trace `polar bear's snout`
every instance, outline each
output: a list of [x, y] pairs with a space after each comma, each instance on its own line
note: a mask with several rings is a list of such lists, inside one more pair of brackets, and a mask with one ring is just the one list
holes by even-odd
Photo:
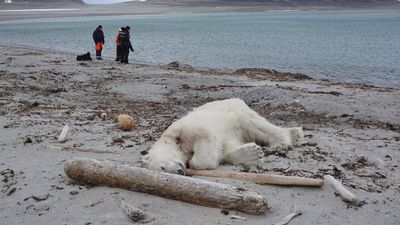
[[170, 157], [163, 157], [155, 155], [152, 155], [148, 154], [143, 157], [143, 161], [148, 169], [164, 172], [172, 173], [174, 174], [185, 175], [186, 167], [183, 163]]
[[174, 161], [172, 162], [166, 163], [162, 163], [161, 166], [157, 166], [157, 165], [154, 166], [159, 168], [154, 168], [153, 166], [153, 169], [158, 170], [164, 172], [172, 173], [174, 174], [185, 175], [186, 167], [182, 164], [184, 163]]
[[165, 171], [165, 172], [177, 174], [181, 175], [185, 175], [186, 168], [182, 163], [178, 162], [174, 162], [174, 163], [166, 167], [161, 167], [161, 171]]

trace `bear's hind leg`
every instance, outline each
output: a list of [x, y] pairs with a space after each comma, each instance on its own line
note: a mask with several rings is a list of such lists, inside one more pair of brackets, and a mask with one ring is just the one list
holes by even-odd
[[303, 131], [301, 127], [285, 128], [280, 127], [273, 124], [268, 121], [264, 118], [257, 115], [258, 116], [252, 119], [251, 118], [248, 129], [251, 134], [255, 139], [256, 143], [260, 143], [260, 144], [268, 146], [272, 149], [283, 150], [292, 148], [292, 146], [296, 146], [301, 145], [304, 137]]
[[258, 164], [259, 159], [263, 157], [263, 152], [260, 146], [255, 143], [249, 143], [241, 145], [235, 149], [230, 151], [225, 154], [223, 161], [227, 163], [232, 164], [251, 165]]

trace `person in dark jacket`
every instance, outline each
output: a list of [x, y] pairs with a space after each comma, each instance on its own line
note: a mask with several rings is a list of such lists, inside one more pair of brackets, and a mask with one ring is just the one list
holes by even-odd
[[98, 60], [102, 60], [101, 55], [101, 53], [103, 48], [104, 42], [105, 44], [104, 38], [104, 34], [102, 30], [102, 26], [100, 24], [93, 33], [93, 39], [95, 43], [96, 53], [96, 57]]
[[130, 41], [130, 27], [128, 26], [120, 32], [119, 38], [120, 42], [120, 62], [126, 64], [128, 64], [129, 52], [130, 49], [133, 53], [134, 50]]

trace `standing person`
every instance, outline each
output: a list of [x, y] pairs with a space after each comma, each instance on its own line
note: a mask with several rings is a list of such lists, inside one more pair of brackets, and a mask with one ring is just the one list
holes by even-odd
[[98, 60], [102, 60], [101, 55], [101, 53], [103, 48], [104, 42], [105, 44], [104, 38], [104, 34], [102, 30], [102, 26], [100, 24], [93, 33], [93, 39], [95, 43], [96, 53], [96, 57]]
[[121, 58], [121, 47], [120, 36], [122, 32], [123, 32], [125, 28], [123, 27], [118, 29], [120, 30], [119, 31], [115, 38], [116, 48], [116, 60], [114, 60], [119, 62]]
[[128, 25], [120, 34], [119, 36], [120, 40], [120, 62], [125, 64], [129, 64], [128, 60], [129, 56], [129, 51], [130, 49], [133, 53], [134, 50], [130, 41], [130, 28]]

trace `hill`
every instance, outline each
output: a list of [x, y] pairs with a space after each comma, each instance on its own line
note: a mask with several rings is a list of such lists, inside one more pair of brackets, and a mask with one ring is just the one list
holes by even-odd
[[12, 0], [12, 3], [5, 3], [5, 1], [4, 0], [0, 0], [0, 5], [7, 6], [12, 6], [31, 5], [45, 5], [43, 4], [50, 5], [59, 5], [78, 4], [84, 4], [83, 0]]
[[397, 0], [148, 0], [147, 3], [152, 3], [173, 5], [194, 6], [251, 6], [258, 5], [276, 7], [311, 7], [309, 6], [326, 7], [379, 7], [391, 5], [400, 5], [400, 2]]
[[[33, 3], [76, 3], [83, 4], [83, 1], [81, 0], [13, 0], [11, 1], [15, 4], [19, 4], [24, 3], [24, 4]], [[3, 3], [5, 2], [2, 0], [0, 2]]]

